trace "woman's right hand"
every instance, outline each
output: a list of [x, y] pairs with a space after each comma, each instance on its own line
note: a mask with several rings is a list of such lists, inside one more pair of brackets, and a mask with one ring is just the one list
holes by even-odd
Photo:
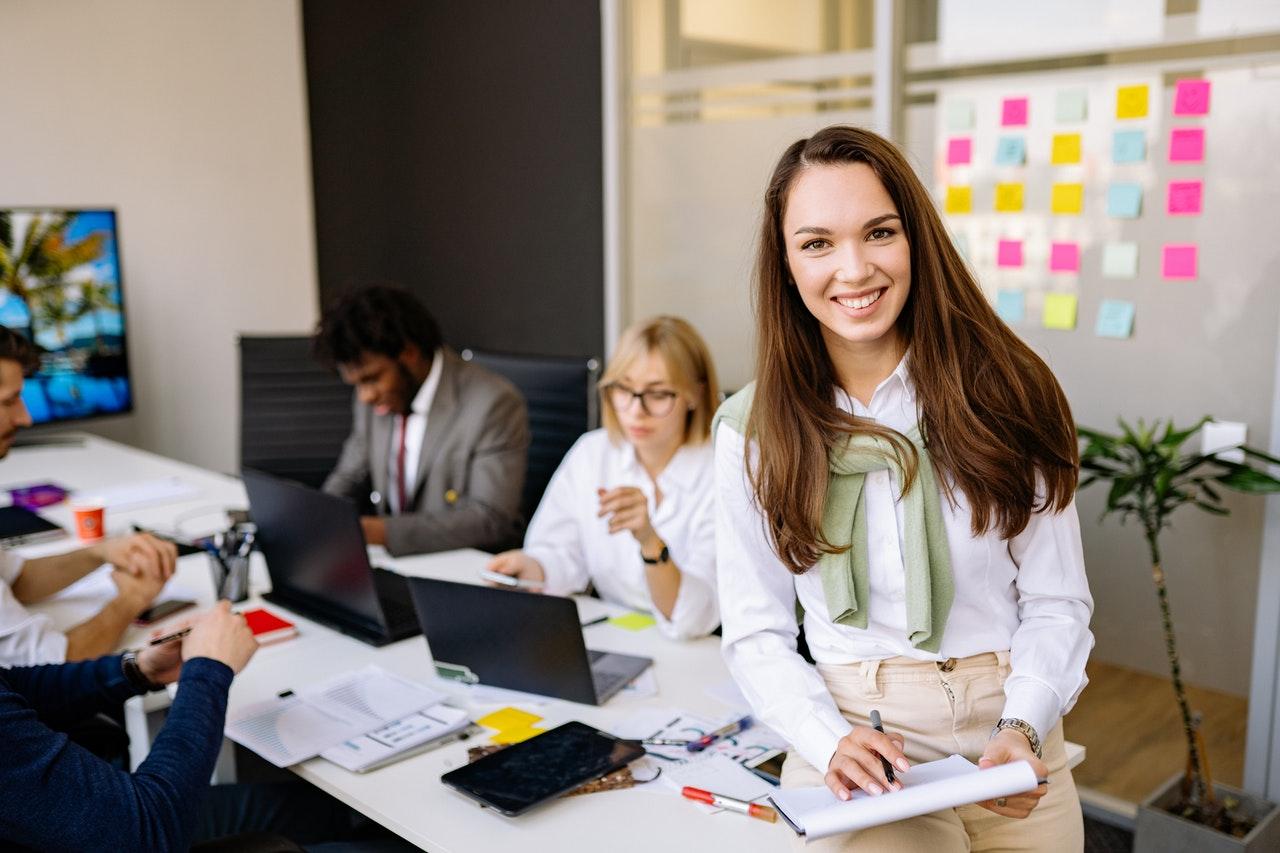
[[848, 800], [855, 789], [861, 788], [874, 796], [903, 787], [900, 782], [888, 783], [881, 760], [882, 755], [897, 771], [906, 772], [911, 767], [903, 751], [904, 738], [898, 733], [882, 733], [871, 727], [854, 726], [852, 730], [838, 742], [824, 781], [830, 790], [841, 800]]
[[[536, 586], [528, 587], [534, 591], [541, 591], [541, 586], [547, 579], [542, 565], [536, 560], [521, 550], [511, 550], [497, 554], [493, 557], [487, 566], [489, 571], [513, 577]], [[487, 581], [488, 586], [501, 588], [502, 584], [491, 581]]]
[[190, 633], [182, 641], [182, 656], [184, 660], [200, 657], [206, 657], [225, 664], [238, 675], [259, 647], [243, 616], [230, 611], [230, 601], [222, 600], [210, 611], [194, 623]]

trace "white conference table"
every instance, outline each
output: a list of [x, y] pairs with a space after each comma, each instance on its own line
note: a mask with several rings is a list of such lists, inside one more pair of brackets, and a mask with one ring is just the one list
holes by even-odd
[[[488, 741], [483, 737], [444, 746], [366, 774], [353, 774], [319, 758], [292, 767], [293, 772], [421, 848], [442, 853], [507, 853], [518, 849], [623, 853], [667, 848], [702, 849], [723, 845], [741, 851], [783, 850], [794, 836], [783, 823], [772, 825], [732, 813], [707, 813], [658, 783], [564, 799], [512, 820], [480, 807], [439, 783], [440, 775], [466, 762], [466, 746]], [[548, 726], [574, 718], [603, 729], [646, 709], [672, 709], [720, 718], [734, 710], [707, 691], [729, 679], [716, 638], [682, 642], [665, 639], [656, 628], [633, 632], [606, 622], [584, 628], [589, 648], [650, 656], [658, 688], [656, 696], [618, 695], [601, 707], [538, 698], [536, 705], [518, 700], [498, 703], [436, 677], [425, 639], [420, 636], [377, 649], [298, 615], [284, 612], [299, 628], [299, 637], [261, 648], [230, 689], [231, 710], [369, 664], [436, 687], [478, 714], [508, 703], [540, 715]], [[74, 490], [103, 489], [116, 484], [176, 477], [199, 493], [160, 504], [107, 511], [106, 528], [111, 535], [128, 532], [132, 523], [194, 537], [225, 526], [224, 508], [247, 506], [240, 481], [90, 435], [80, 446], [17, 448], [0, 465], [0, 488], [51, 480]], [[475, 583], [488, 555], [471, 550], [393, 559], [380, 548], [370, 548], [374, 563], [406, 574]], [[104, 568], [39, 608], [66, 628], [93, 614], [112, 590]], [[205, 603], [213, 600], [212, 581], [204, 555], [181, 558], [172, 590]], [[262, 556], [254, 554], [251, 572], [252, 601], [269, 587]], [[579, 598], [581, 618], [622, 611], [597, 600]], [[28, 556], [61, 551], [76, 543], [67, 539], [21, 549]], [[71, 528], [70, 509], [63, 503], [44, 512], [48, 518]], [[124, 645], [141, 644], [152, 629], [130, 628]], [[1084, 759], [1082, 747], [1067, 744], [1072, 767]], [[147, 708], [164, 707], [166, 695], [148, 697]], [[135, 714], [145, 704], [135, 699]]]

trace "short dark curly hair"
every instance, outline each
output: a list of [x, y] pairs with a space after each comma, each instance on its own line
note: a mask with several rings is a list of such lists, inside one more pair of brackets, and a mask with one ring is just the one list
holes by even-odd
[[18, 362], [22, 370], [24, 377], [31, 377], [41, 366], [40, 348], [25, 336], [16, 330], [0, 325], [0, 360], [12, 360]]
[[318, 324], [312, 344], [313, 356], [329, 367], [359, 362], [366, 353], [397, 358], [409, 343], [415, 344], [424, 357], [430, 358], [443, 343], [437, 322], [419, 299], [399, 285], [377, 283], [346, 291], [330, 303]]

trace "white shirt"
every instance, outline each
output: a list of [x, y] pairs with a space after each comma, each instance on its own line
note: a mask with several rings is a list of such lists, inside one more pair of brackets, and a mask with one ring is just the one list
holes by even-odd
[[[867, 629], [836, 625], [829, 617], [818, 569], [793, 576], [776, 556], [746, 477], [743, 437], [723, 423], [716, 434], [717, 539], [724, 654], [730, 670], [760, 718], [786, 737], [812, 766], [824, 770], [851, 724], [841, 715], [817, 671], [796, 653], [796, 598], [804, 608], [806, 639], [817, 663], [840, 664], [898, 656], [937, 661], [1003, 650], [1011, 651], [1011, 674], [1005, 685], [1006, 700], [1002, 716], [1024, 719], [1045, 739], [1088, 682], [1083, 669], [1094, 640], [1087, 626], [1092, 612], [1075, 504], [1056, 514], [1033, 513], [1026, 529], [1010, 541], [1001, 540], [996, 530], [975, 538], [971, 533], [971, 515], [965, 496], [956, 491], [957, 505], [941, 500], [956, 592], [938, 656], [914, 648], [907, 638], [903, 556], [903, 509], [889, 470], [868, 473], [864, 489], [867, 510], [870, 594]], [[841, 408], [904, 433], [918, 423], [915, 394], [905, 361], [876, 389], [868, 407], [840, 392], [836, 399]]]
[[[664, 634], [678, 639], [708, 635], [719, 623], [715, 587], [715, 530], [713, 450], [709, 444], [681, 446], [657, 478], [657, 487], [663, 497], [660, 505], [654, 506], [654, 484], [636, 456], [633, 446], [625, 441], [614, 444], [604, 429], [598, 429], [581, 436], [558, 467], [529, 525], [523, 550], [541, 563], [546, 574], [545, 592], [563, 596], [584, 591], [591, 582], [603, 599], [634, 609], [652, 612]], [[645, 494], [651, 524], [668, 549], [670, 558], [682, 575], [671, 619], [665, 618], [652, 602], [638, 543], [629, 530], [609, 534], [607, 517], [599, 517], [598, 488], [608, 489], [633, 485]]]
[[29, 612], [16, 598], [11, 587], [22, 572], [23, 561], [8, 551], [0, 550], [0, 667], [24, 666], [48, 663], [60, 663], [66, 660], [67, 637], [54, 627], [49, 617]]
[[441, 353], [437, 348], [430, 370], [411, 403], [411, 412], [403, 419], [396, 417], [396, 426], [393, 430], [391, 451], [388, 455], [389, 485], [389, 505], [394, 515], [402, 512], [397, 491], [397, 467], [399, 443], [401, 439], [400, 429], [404, 429], [405, 455], [405, 495], [411, 497], [414, 493], [422, 445], [426, 433], [428, 414], [441, 379], [443, 361]]

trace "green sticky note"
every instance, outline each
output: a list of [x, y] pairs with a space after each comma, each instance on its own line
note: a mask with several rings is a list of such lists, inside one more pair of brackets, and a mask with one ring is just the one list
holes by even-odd
[[645, 613], [633, 612], [627, 614], [609, 619], [609, 623], [618, 627], [633, 631], [638, 631], [646, 629], [656, 625], [656, 621], [654, 617]]
[[1085, 90], [1066, 90], [1057, 93], [1056, 102], [1056, 118], [1059, 123], [1071, 123], [1082, 122], [1086, 119], [1087, 107], [1087, 94]]
[[1102, 266], [1102, 273], [1105, 278], [1116, 279], [1132, 279], [1137, 276], [1138, 262], [1138, 245], [1133, 242], [1110, 242], [1103, 245]]
[[948, 130], [968, 130], [974, 127], [974, 104], [972, 100], [966, 99], [953, 99], [948, 101], [946, 109], [946, 122]]

